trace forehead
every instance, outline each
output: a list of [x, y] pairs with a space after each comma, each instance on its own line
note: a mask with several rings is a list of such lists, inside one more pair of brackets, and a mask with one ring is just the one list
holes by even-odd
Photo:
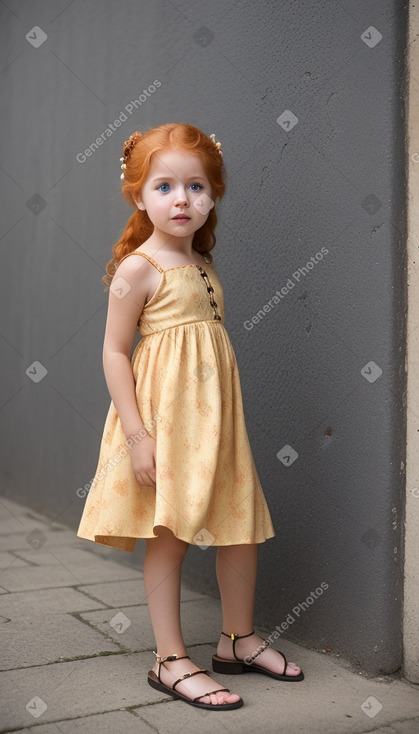
[[182, 178], [183, 177], [199, 176], [207, 178], [201, 157], [181, 151], [171, 150], [167, 150], [152, 154], [149, 171], [147, 178], [151, 179], [162, 175]]

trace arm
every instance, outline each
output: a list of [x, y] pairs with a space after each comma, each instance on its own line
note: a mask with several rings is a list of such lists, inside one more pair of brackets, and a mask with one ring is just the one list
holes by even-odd
[[108, 310], [103, 349], [103, 368], [108, 389], [117, 412], [126, 438], [138, 433], [144, 426], [138, 409], [135, 392], [135, 382], [132, 370], [131, 355], [133, 340], [137, 323], [144, 306], [148, 290], [147, 268], [142, 258], [136, 257], [126, 258], [119, 268], [114, 277], [113, 284], [119, 276], [129, 283], [131, 289], [121, 298], [112, 292], [112, 285], [109, 291]]

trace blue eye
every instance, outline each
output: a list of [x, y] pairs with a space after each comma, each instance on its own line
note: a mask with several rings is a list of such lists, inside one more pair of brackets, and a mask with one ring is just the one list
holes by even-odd
[[[163, 183], [157, 188], [163, 193], [167, 193], [168, 191], [168, 189], [162, 190], [162, 187], [169, 187], [170, 189], [170, 185], [167, 183]], [[192, 190], [196, 192], [197, 191], [203, 188], [204, 187], [200, 184], [198, 183], [194, 183], [189, 186], [194, 187], [199, 187], [197, 188], [193, 188]]]

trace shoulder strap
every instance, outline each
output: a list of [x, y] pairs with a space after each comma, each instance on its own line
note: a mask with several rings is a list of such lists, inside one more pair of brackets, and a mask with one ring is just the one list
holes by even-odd
[[131, 255], [138, 255], [142, 256], [148, 260], [156, 269], [162, 273], [164, 272], [163, 268], [150, 256], [147, 254], [143, 252], [138, 251], [134, 251], [130, 253], [129, 253], [122, 258], [119, 262], [118, 265], [127, 257]]

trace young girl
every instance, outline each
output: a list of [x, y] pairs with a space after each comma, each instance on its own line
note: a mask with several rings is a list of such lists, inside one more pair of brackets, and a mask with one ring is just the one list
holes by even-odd
[[[232, 674], [254, 671], [282, 681], [301, 681], [304, 673], [252, 631], [257, 564], [257, 544], [275, 536], [271, 518], [257, 474], [247, 434], [236, 357], [224, 325], [223, 292], [210, 251], [215, 246], [216, 203], [225, 193], [222, 145], [190, 124], [162, 124], [142, 134], [135, 131], [123, 145], [122, 195], [135, 209], [113, 251], [114, 256], [107, 266], [103, 282], [110, 287], [103, 355], [103, 365], [111, 402], [104, 428], [97, 470], [88, 495], [77, 536], [117, 548], [133, 552], [137, 538], [146, 538], [144, 582], [157, 649], [155, 666], [147, 673], [150, 686], [202, 709], [225, 710], [241, 707], [244, 701], [196, 666], [188, 657], [181, 630], [180, 613], [181, 564], [189, 545], [217, 546], [216, 571], [222, 603], [223, 628], [212, 663], [214, 672]], [[143, 337], [130, 357], [136, 328]]]

